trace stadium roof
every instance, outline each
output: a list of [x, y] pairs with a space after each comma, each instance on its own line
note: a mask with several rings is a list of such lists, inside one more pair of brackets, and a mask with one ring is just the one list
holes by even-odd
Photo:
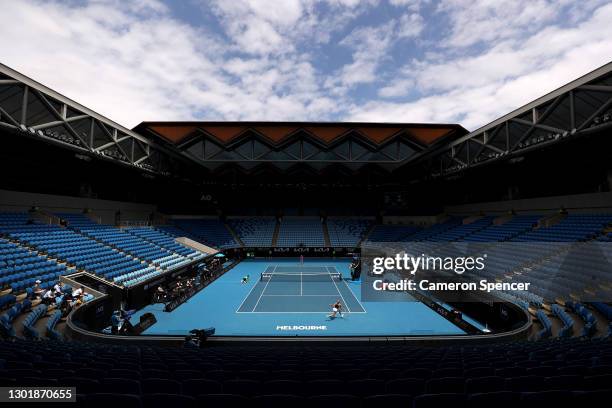
[[323, 122], [216, 122], [143, 122], [133, 129], [136, 133], [150, 137], [154, 141], [172, 145], [184, 154], [207, 168], [214, 168], [222, 164], [235, 163], [246, 169], [251, 168], [257, 163], [270, 163], [281, 169], [297, 163], [305, 163], [319, 169], [326, 164], [340, 163], [355, 170], [366, 164], [376, 164], [389, 170], [407, 162], [440, 143], [449, 142], [468, 133], [462, 126], [455, 124], [371, 123]]
[[612, 126], [612, 62], [610, 62], [472, 132], [453, 141], [439, 146], [429, 156], [428, 173], [436, 176], [452, 174], [470, 168], [512, 158], [521, 156], [530, 151], [542, 149], [592, 134], [607, 135]]
[[406, 135], [419, 144], [427, 146], [449, 135], [459, 133], [467, 133], [462, 126], [454, 124], [424, 124], [402, 123], [357, 123], [335, 122], [217, 122], [144, 122], [138, 125], [135, 130], [158, 136], [172, 143], [179, 145], [193, 138], [197, 138], [202, 135], [209, 135], [222, 144], [229, 144], [242, 135], [249, 132], [257, 133], [272, 143], [278, 144], [289, 138], [296, 133], [305, 132], [315, 139], [325, 144], [330, 144], [353, 132], [357, 133], [367, 140], [375, 144], [380, 144], [399, 135]]
[[603, 134], [612, 127], [612, 62], [514, 111], [469, 134], [462, 126], [454, 124], [281, 122], [143, 122], [132, 131], [0, 63], [0, 129], [68, 148], [89, 156], [95, 156], [160, 174], [174, 174], [179, 166], [196, 164], [210, 171], [228, 165], [249, 171], [261, 165], [271, 165], [280, 170], [288, 170], [296, 165], [308, 165], [314, 170], [322, 170], [332, 164], [344, 166], [347, 170], [358, 170], [366, 165], [374, 165], [388, 172], [407, 164], [417, 164], [429, 175], [446, 175], [469, 168], [515, 157], [535, 149], [539, 149], [591, 134]]
[[172, 173], [178, 159], [184, 163], [184, 159], [172, 149], [168, 149], [136, 133], [5, 65], [0, 63], [0, 130], [4, 130], [76, 151], [78, 153], [120, 163], [124, 165], [136, 167], [144, 171], [162, 174]]

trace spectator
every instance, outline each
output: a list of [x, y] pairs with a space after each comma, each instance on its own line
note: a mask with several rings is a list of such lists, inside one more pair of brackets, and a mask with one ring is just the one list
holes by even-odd
[[54, 302], [55, 298], [55, 297], [54, 293], [52, 289], [49, 289], [43, 294], [42, 298], [42, 302], [46, 305], [48, 306]]
[[119, 334], [119, 331], [123, 322], [123, 320], [121, 316], [121, 312], [118, 310], [116, 310], [111, 317], [111, 333], [117, 335], [115, 334]]
[[36, 280], [33, 289], [34, 296], [37, 298], [41, 298], [44, 293], [44, 289], [41, 286], [41, 282], [40, 280]]
[[75, 298], [72, 303], [71, 306], [73, 308], [77, 308], [81, 306], [84, 302], [83, 300], [83, 296], [80, 297], [76, 298]]
[[72, 309], [72, 297], [70, 293], [66, 293], [62, 298], [59, 308], [62, 314], [62, 317], [66, 317], [70, 312]]
[[72, 292], [72, 297], [77, 300], [79, 299], [86, 294], [83, 286], [80, 286], [80, 287]]
[[154, 302], [155, 303], [161, 303], [165, 302], [167, 298], [167, 294], [164, 288], [160, 285], [159, 285], [156, 291], [153, 296]]
[[55, 284], [53, 288], [56, 296], [60, 296], [64, 294], [63, 291], [64, 284], [61, 282], [59, 282]]

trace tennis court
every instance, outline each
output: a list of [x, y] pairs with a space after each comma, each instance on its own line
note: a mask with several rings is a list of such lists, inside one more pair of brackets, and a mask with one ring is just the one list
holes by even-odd
[[[170, 313], [163, 312], [163, 304], [148, 305], [133, 316], [135, 322], [143, 313], [153, 313], [158, 321], [146, 330], [145, 334], [187, 334], [192, 328], [216, 327], [216, 335], [235, 336], [294, 336], [421, 335], [464, 334], [462, 330], [419, 301], [375, 302], [365, 302], [361, 297], [361, 281], [350, 281], [349, 261], [329, 259], [307, 260], [303, 266], [294, 260], [277, 259], [273, 260], [256, 259], [243, 261], [186, 302]], [[344, 304], [344, 317], [333, 319], [327, 317], [331, 310], [330, 305], [338, 299]], [[242, 277], [250, 274], [250, 281], [245, 284], [241, 283]], [[334, 276], [339, 273], [343, 276], [341, 280]]]
[[341, 273], [332, 265], [319, 265], [315, 266], [297, 265], [277, 265], [270, 265], [258, 276], [259, 280], [245, 298], [236, 312], [241, 313], [330, 313], [330, 305], [340, 300], [344, 307], [344, 313], [367, 313], [345, 281]]

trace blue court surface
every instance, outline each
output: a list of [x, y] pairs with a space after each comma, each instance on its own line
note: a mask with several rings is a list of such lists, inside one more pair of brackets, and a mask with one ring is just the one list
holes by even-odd
[[335, 266], [321, 265], [269, 265], [261, 275], [260, 282], [252, 286], [251, 290], [238, 309], [236, 313], [330, 313], [330, 305], [339, 300], [344, 305], [345, 313], [366, 313], [365, 309]]
[[[150, 305], [135, 313], [135, 322], [142, 313], [152, 312], [158, 321], [143, 334], [187, 334], [191, 329], [214, 327], [218, 336], [374, 336], [397, 335], [464, 335], [463, 331], [418, 301], [378, 302], [361, 302], [360, 281], [349, 281], [349, 261], [329, 260], [307, 260], [303, 266], [294, 261], [276, 260], [249, 260], [243, 261], [172, 312], [164, 313], [162, 304]], [[331, 306], [338, 299], [344, 306], [342, 317], [330, 318]], [[251, 277], [247, 284], [241, 283], [242, 277], [247, 275]]]

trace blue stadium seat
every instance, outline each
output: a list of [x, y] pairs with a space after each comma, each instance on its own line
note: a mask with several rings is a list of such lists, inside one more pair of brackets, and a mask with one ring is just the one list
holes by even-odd
[[145, 379], [141, 381], [142, 392], [145, 394], [161, 393], [172, 394], [181, 394], [181, 384], [179, 381], [168, 379]]
[[272, 241], [274, 232], [276, 225], [276, 219], [273, 217], [253, 217], [251, 218], [238, 217], [228, 219], [228, 223], [241, 239], [245, 246], [262, 247], [267, 247], [272, 246]]
[[445, 393], [441, 394], [426, 394], [420, 395], [414, 398], [414, 408], [432, 408], [444, 406], [461, 407], [461, 408], [465, 406], [465, 395], [456, 393]]
[[325, 246], [325, 242], [323, 232], [322, 220], [318, 217], [312, 218], [294, 218], [284, 217], [280, 223], [280, 227], [276, 245], [279, 247], [297, 247], [301, 246], [308, 247], [321, 247]]
[[425, 392], [425, 378], [398, 378], [400, 379], [391, 380], [386, 383], [386, 392], [393, 394], [404, 394], [417, 395], [421, 394]]
[[140, 396], [116, 393], [98, 393], [96, 394], [90, 394], [86, 396], [84, 401], [87, 407], [98, 408], [107, 408], [114, 405], [129, 408], [142, 408], [143, 406]]
[[313, 396], [309, 398], [309, 405], [313, 406], [311, 405], [322, 407], [349, 408], [353, 408], [359, 405], [359, 398], [355, 396], [351, 395], [341, 394], [331, 394], [329, 395], [325, 395]]
[[295, 395], [285, 394], [272, 394], [270, 395], [261, 395], [254, 397], [252, 401], [254, 406], [258, 408], [307, 408], [307, 402], [301, 397]]
[[209, 379], [191, 379], [182, 381], [182, 391], [184, 395], [197, 396], [203, 394], [218, 394], [223, 392], [223, 384], [217, 381]]
[[240, 395], [228, 394], [206, 394], [200, 395], [196, 398], [196, 404], [206, 407], [216, 407], [214, 406], [222, 407], [231, 406], [235, 407], [239, 407], [246, 406], [250, 400], [246, 397]]
[[101, 384], [105, 389], [114, 393], [140, 395], [141, 391], [140, 381], [132, 379], [122, 378], [116, 378], [108, 377], [101, 380]]
[[144, 395], [142, 398], [143, 407], [160, 408], [176, 407], [195, 408], [196, 406], [196, 401], [194, 397], [190, 396], [177, 394], [158, 393]]
[[489, 408], [493, 407], [498, 408], [516, 408], [520, 402], [521, 394], [516, 392], [506, 391], [497, 391], [499, 392], [476, 393], [468, 395], [467, 406], [477, 408]]
[[336, 217], [328, 217], [326, 222], [328, 229], [330, 244], [334, 247], [355, 247], [364, 238], [365, 234], [372, 224], [372, 220], [358, 218]]

